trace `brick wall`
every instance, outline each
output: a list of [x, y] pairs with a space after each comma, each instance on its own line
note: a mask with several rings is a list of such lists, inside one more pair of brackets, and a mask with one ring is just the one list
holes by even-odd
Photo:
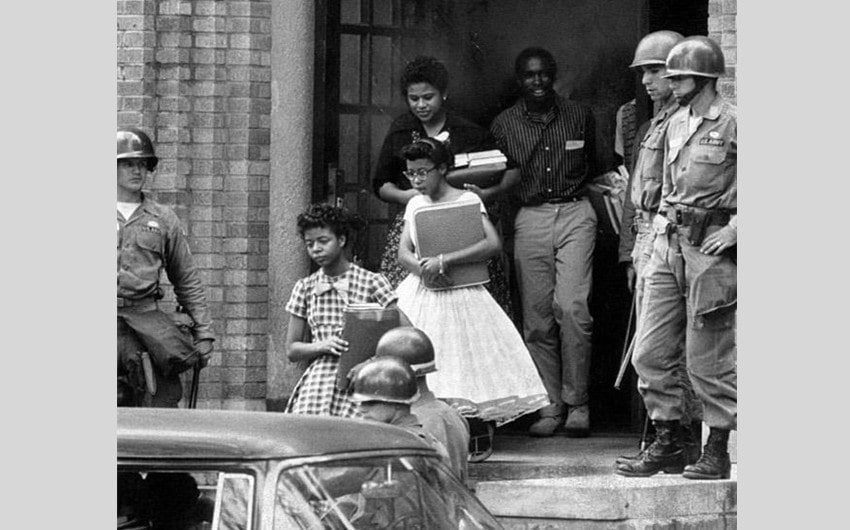
[[268, 314], [269, 150], [271, 99], [271, 3], [267, 0], [243, 1], [123, 0], [117, 1], [117, 91], [118, 125], [136, 125], [152, 135], [160, 161], [157, 172], [147, 186], [156, 199], [175, 208], [190, 237], [190, 244], [207, 291], [218, 339], [212, 364], [202, 372], [198, 407], [237, 407], [265, 397]]
[[720, 93], [734, 103], [737, 102], [737, 27], [736, 19], [737, 11], [737, 0], [709, 0], [709, 19], [708, 23], [709, 37], [713, 39], [720, 44], [723, 51], [726, 63], [726, 75], [719, 80], [718, 87]]

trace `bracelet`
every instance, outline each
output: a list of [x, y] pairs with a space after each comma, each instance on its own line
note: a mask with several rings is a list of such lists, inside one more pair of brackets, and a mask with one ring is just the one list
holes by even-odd
[[444, 274], [445, 272], [444, 267], [443, 254], [440, 254], [438, 258], [439, 260], [439, 272], [440, 274]]

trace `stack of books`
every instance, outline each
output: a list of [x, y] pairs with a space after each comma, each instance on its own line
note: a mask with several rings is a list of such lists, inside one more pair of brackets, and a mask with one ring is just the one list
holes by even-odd
[[447, 181], [453, 186], [462, 189], [464, 184], [473, 184], [480, 187], [485, 188], [497, 183], [506, 169], [507, 158], [499, 149], [485, 151], [455, 154], [453, 168], [447, 173]]

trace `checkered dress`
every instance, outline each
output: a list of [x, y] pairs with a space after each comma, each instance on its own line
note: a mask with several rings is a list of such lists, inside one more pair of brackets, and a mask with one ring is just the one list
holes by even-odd
[[[385, 307], [396, 300], [395, 293], [385, 277], [352, 264], [344, 274], [336, 277], [329, 277], [321, 270], [297, 282], [285, 309], [295, 316], [306, 319], [311, 331], [314, 343], [342, 333], [345, 306], [354, 303], [378, 303]], [[290, 413], [355, 417], [359, 415], [349, 393], [339, 391], [336, 386], [338, 357], [331, 355], [323, 355], [312, 361], [296, 385], [286, 409]], [[349, 285], [347, 292], [341, 292], [334, 288], [320, 295], [316, 294], [316, 287], [319, 282], [347, 280]]]

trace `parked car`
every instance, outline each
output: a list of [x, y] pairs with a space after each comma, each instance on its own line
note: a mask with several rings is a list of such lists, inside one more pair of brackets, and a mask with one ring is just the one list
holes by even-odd
[[440, 460], [436, 452], [416, 436], [398, 427], [358, 420], [264, 412], [136, 408], [119, 408], [117, 445], [118, 499], [118, 529], [164, 528], [185, 530], [358, 529], [498, 529], [502, 526]]

